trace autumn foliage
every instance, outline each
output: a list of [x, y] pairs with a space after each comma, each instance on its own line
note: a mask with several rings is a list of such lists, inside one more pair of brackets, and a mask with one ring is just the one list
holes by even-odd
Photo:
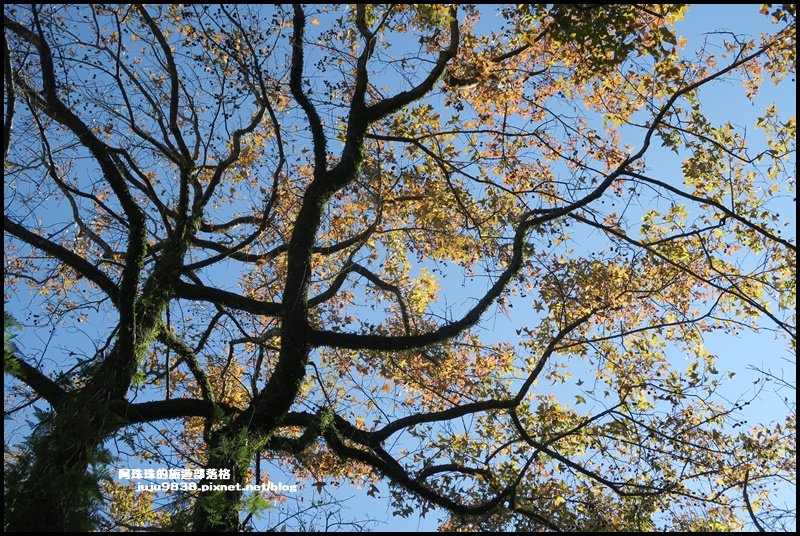
[[[690, 43], [675, 28], [691, 9], [681, 5], [347, 5], [317, 6], [91, 5], [4, 6], [4, 219], [6, 328], [6, 414], [20, 431], [6, 442], [5, 523], [6, 530], [243, 530], [257, 526], [257, 512], [271, 496], [215, 491], [146, 495], [108, 475], [116, 466], [142, 463], [228, 469], [239, 484], [267, 481], [269, 462], [307, 486], [364, 486], [374, 495], [388, 483], [394, 512], [405, 517], [438, 508], [444, 529], [609, 531], [781, 529], [792, 519], [780, 498], [795, 481], [794, 401], [768, 420], [746, 423], [753, 402], [779, 400], [784, 391], [737, 383], [747, 364], [758, 366], [757, 382], [773, 377], [795, 349], [796, 248], [792, 230], [796, 119], [760, 96], [771, 87], [785, 92], [795, 79], [795, 6], [753, 8], [771, 30], [753, 37], [720, 32]], [[709, 96], [722, 89], [756, 110], [753, 120], [722, 117]], [[777, 349], [770, 356], [737, 356], [739, 339]], [[296, 528], [300, 513], [287, 511], [279, 525]]]

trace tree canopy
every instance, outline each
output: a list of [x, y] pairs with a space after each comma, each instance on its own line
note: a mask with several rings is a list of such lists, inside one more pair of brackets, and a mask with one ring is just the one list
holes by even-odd
[[[794, 385], [796, 254], [794, 233], [795, 117], [760, 96], [771, 88], [794, 91], [795, 5], [753, 7], [771, 29], [754, 37], [709, 29], [704, 42], [689, 42], [676, 31], [686, 5], [221, 5], [5, 5], [4, 9], [4, 173], [5, 325], [6, 419], [21, 431], [6, 440], [4, 521], [6, 530], [156, 529], [237, 531], [252, 528], [263, 501], [280, 494], [193, 489], [159, 494], [140, 492], [108, 472], [125, 464], [224, 470], [240, 485], [267, 481], [267, 462], [308, 485], [389, 486], [394, 512], [408, 517], [439, 508], [446, 529], [586, 531], [780, 529], [794, 526], [793, 511], [779, 500], [796, 478]], [[715, 91], [759, 109], [749, 115], [721, 114]], [[777, 399], [776, 417], [750, 423], [751, 407]], [[770, 350], [768, 356], [736, 356], [742, 339]], [[748, 364], [759, 368], [756, 389], [736, 382]], [[291, 528], [302, 515], [291, 511], [278, 524]]]

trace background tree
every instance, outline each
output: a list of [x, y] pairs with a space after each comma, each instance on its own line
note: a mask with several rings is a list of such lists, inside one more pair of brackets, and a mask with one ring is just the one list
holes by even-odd
[[[39, 419], [24, 443], [7, 445], [5, 524], [10, 530], [160, 527], [239, 531], [252, 522], [252, 498], [235, 491], [176, 494], [169, 507], [154, 511], [150, 500], [103, 479], [109, 462], [124, 455], [123, 440], [141, 457], [165, 463], [229, 469], [236, 483], [263, 480], [261, 460], [271, 460], [312, 481], [390, 482], [397, 513], [444, 508], [449, 529], [612, 530], [774, 528], [783, 520], [768, 502], [783, 481], [794, 482], [794, 405], [790, 402], [785, 422], [743, 427], [744, 398], [731, 400], [725, 390], [727, 359], [708, 352], [707, 338], [749, 332], [786, 340], [793, 356], [795, 337], [795, 244], [782, 236], [779, 210], [794, 193], [794, 121], [770, 105], [753, 126], [716, 121], [705, 112], [704, 89], [733, 83], [755, 101], [765, 76], [779, 84], [795, 71], [795, 6], [764, 7], [774, 30], [753, 39], [721, 33], [691, 52], [673, 30], [684, 6], [517, 5], [490, 10], [442, 5], [369, 5], [325, 7], [7, 5], [4, 9], [4, 135], [6, 266], [5, 299], [27, 304], [28, 317], [15, 313], [27, 333], [40, 333], [41, 349], [16, 348], [5, 369], [12, 377], [10, 414], [33, 404]], [[518, 340], [497, 340], [491, 326], [508, 316]]]

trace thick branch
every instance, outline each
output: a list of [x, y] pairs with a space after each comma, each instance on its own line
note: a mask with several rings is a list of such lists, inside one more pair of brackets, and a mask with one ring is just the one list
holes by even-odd
[[282, 307], [279, 303], [261, 301], [234, 293], [207, 286], [199, 285], [193, 285], [182, 282], [177, 282], [175, 289], [177, 297], [194, 301], [205, 301], [260, 315], [273, 316], [280, 316], [282, 313]]
[[205, 371], [201, 366], [195, 352], [182, 340], [166, 328], [162, 328], [159, 333], [158, 337], [161, 342], [178, 353], [182, 360], [186, 362], [199, 386], [204, 399], [213, 403], [215, 399], [211, 385]]
[[281, 426], [300, 426], [306, 428], [299, 437], [288, 437], [275, 434], [270, 437], [264, 448], [266, 450], [287, 452], [293, 454], [299, 454], [311, 447], [318, 439], [321, 433], [321, 418], [319, 413], [314, 415], [307, 413], [302, 413], [295, 412], [287, 414]]
[[7, 101], [4, 120], [3, 137], [4, 168], [7, 160], [13, 126], [13, 120], [15, 112], [16, 96], [12, 70], [11, 57], [6, 37], [4, 32], [3, 38], [4, 60], [4, 78], [6, 91], [5, 92]]
[[218, 417], [220, 409], [229, 414], [239, 412], [237, 408], [221, 403], [216, 404], [208, 400], [186, 399], [180, 398], [167, 400], [132, 404], [126, 401], [118, 401], [112, 404], [112, 409], [126, 420], [125, 424], [130, 424], [180, 418], [197, 417], [213, 418]]
[[305, 16], [302, 7], [298, 4], [293, 4], [294, 12], [293, 24], [294, 28], [292, 39], [292, 52], [290, 76], [290, 89], [293, 97], [300, 105], [304, 111], [309, 122], [312, 134], [316, 172], [323, 173], [327, 168], [327, 142], [321, 120], [314, 106], [302, 89], [304, 53], [304, 43]]
[[74, 270], [78, 275], [87, 279], [94, 283], [108, 295], [115, 304], [119, 295], [119, 290], [110, 278], [87, 260], [71, 251], [33, 232], [4, 216], [4, 230], [36, 248], [59, 260]]
[[416, 478], [418, 480], [423, 480], [436, 474], [447, 472], [452, 472], [461, 473], [467, 475], [479, 475], [485, 478], [490, 478], [491, 474], [487, 469], [464, 466], [457, 464], [451, 463], [449, 464], [442, 464], [429, 466], [417, 473]]
[[373, 121], [384, 117], [399, 110], [427, 94], [446, 71], [448, 62], [456, 55], [459, 46], [460, 36], [457, 14], [457, 8], [454, 4], [450, 11], [450, 42], [447, 48], [441, 51], [433, 68], [425, 79], [418, 85], [406, 91], [401, 92], [392, 97], [387, 98], [368, 107], [367, 113]]
[[52, 405], [56, 409], [62, 405], [69, 393], [35, 367], [31, 365], [17, 355], [13, 355], [13, 367], [7, 367], [5, 371], [11, 374], [16, 378], [30, 387], [40, 396]]
[[424, 347], [443, 342], [456, 337], [466, 330], [474, 326], [489, 307], [499, 297], [522, 266], [526, 234], [534, 225], [545, 218], [524, 221], [518, 228], [514, 238], [512, 259], [486, 294], [480, 299], [476, 305], [459, 320], [442, 326], [435, 330], [422, 334], [392, 337], [377, 335], [365, 335], [335, 332], [312, 329], [311, 342], [317, 346], [327, 346], [354, 349], [389, 350], [401, 350]]

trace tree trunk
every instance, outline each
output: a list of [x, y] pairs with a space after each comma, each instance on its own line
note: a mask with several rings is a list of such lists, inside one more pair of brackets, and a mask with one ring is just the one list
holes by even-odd
[[242, 433], [231, 436], [221, 433], [209, 442], [210, 452], [206, 470], [207, 476], [209, 470], [215, 470], [218, 474], [222, 471], [230, 471], [230, 479], [203, 479], [200, 484], [200, 494], [194, 506], [192, 530], [196, 532], [238, 532], [240, 527], [241, 500], [252, 453], [248, 445], [248, 436]]
[[102, 443], [109, 434], [108, 410], [94, 405], [74, 403], [70, 405], [73, 411], [64, 408], [56, 414], [45, 418], [29, 441], [26, 451], [7, 475], [5, 506], [5, 531], [89, 531], [95, 529], [96, 521], [94, 515], [101, 502], [98, 478], [90, 471], [93, 464], [109, 463], [101, 453]]

